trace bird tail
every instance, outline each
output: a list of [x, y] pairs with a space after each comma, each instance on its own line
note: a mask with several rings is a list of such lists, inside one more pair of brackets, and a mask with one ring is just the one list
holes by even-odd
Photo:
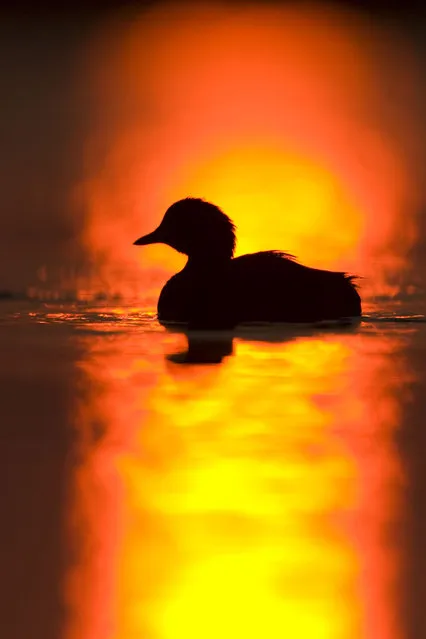
[[360, 286], [359, 281], [360, 279], [364, 279], [362, 277], [357, 275], [345, 273], [343, 273], [344, 278], [354, 289], [358, 290], [359, 286]]

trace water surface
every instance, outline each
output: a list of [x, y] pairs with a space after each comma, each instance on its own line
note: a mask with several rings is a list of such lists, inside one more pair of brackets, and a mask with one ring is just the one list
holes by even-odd
[[330, 327], [245, 328], [232, 335], [204, 335], [199, 339], [159, 327], [153, 309], [130, 306], [4, 301], [0, 318], [1, 479], [3, 488], [0, 613], [6, 639], [163, 639], [228, 638], [371, 639], [424, 638], [426, 631], [423, 544], [425, 529], [424, 469], [426, 400], [424, 394], [426, 336], [424, 316], [410, 312], [372, 310], [357, 327], [341, 329]]

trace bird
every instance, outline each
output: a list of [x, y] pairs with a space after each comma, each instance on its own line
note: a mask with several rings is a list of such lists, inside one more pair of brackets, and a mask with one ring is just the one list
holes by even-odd
[[299, 263], [292, 254], [277, 250], [264, 251], [234, 257], [236, 241], [236, 227], [229, 217], [216, 205], [201, 198], [187, 197], [174, 203], [167, 209], [159, 226], [152, 232], [137, 239], [133, 245], [142, 246], [162, 242], [188, 257], [185, 267], [167, 281], [159, 296], [157, 314], [160, 324], [182, 324], [193, 330], [222, 330], [233, 329], [239, 324], [314, 323], [328, 321], [346, 322], [361, 317], [361, 301], [355, 275], [309, 267]]

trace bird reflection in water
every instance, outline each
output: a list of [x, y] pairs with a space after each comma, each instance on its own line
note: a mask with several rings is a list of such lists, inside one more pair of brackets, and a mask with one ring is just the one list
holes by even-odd
[[256, 342], [284, 343], [299, 338], [335, 334], [345, 335], [356, 332], [360, 324], [360, 320], [355, 320], [345, 324], [324, 324], [320, 326], [268, 326], [241, 326], [232, 331], [191, 331], [178, 324], [163, 324], [169, 332], [184, 334], [187, 340], [187, 348], [176, 352], [168, 353], [165, 358], [172, 363], [181, 364], [221, 364], [226, 357], [234, 356], [234, 339], [250, 340]]
[[203, 336], [187, 334], [187, 349], [179, 352], [166, 355], [167, 360], [174, 363], [181, 364], [220, 364], [224, 358], [234, 354], [233, 341], [233, 336], [218, 334], [216, 337], [214, 334]]

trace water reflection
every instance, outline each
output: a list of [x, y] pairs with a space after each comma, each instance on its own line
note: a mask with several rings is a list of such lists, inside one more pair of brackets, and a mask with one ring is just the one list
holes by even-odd
[[72, 538], [78, 542], [75, 565], [66, 584], [70, 608], [69, 637], [167, 639], [284, 637], [331, 639], [357, 637], [395, 639], [401, 637], [398, 589], [401, 569], [396, 525], [402, 516], [403, 480], [394, 440], [408, 375], [402, 352], [405, 337], [397, 333], [371, 339], [368, 333], [334, 334], [301, 336], [282, 343], [235, 339], [235, 357], [226, 357], [220, 366], [181, 366], [164, 357], [172, 348], [181, 352], [185, 336], [168, 334], [92, 336], [86, 342], [87, 353], [81, 362], [81, 378], [87, 392], [81, 403], [79, 463], [75, 465]]
[[331, 333], [346, 334], [356, 331], [360, 324], [358, 320], [338, 324], [334, 322], [321, 324], [316, 326], [292, 325], [278, 325], [262, 326], [250, 325], [238, 327], [232, 331], [188, 331], [178, 325], [171, 324], [166, 326], [168, 331], [186, 336], [187, 346], [184, 350], [176, 352], [176, 350], [165, 356], [169, 361], [182, 364], [220, 364], [224, 358], [234, 354], [234, 340], [239, 337], [245, 341], [279, 343], [288, 342], [298, 338], [317, 336]]
[[224, 358], [233, 355], [234, 351], [234, 347], [233, 342], [234, 338], [232, 334], [221, 336], [220, 334], [214, 335], [199, 336], [196, 334], [186, 334], [187, 346], [184, 350], [177, 352], [174, 351], [166, 356], [169, 361], [178, 364], [220, 364]]

